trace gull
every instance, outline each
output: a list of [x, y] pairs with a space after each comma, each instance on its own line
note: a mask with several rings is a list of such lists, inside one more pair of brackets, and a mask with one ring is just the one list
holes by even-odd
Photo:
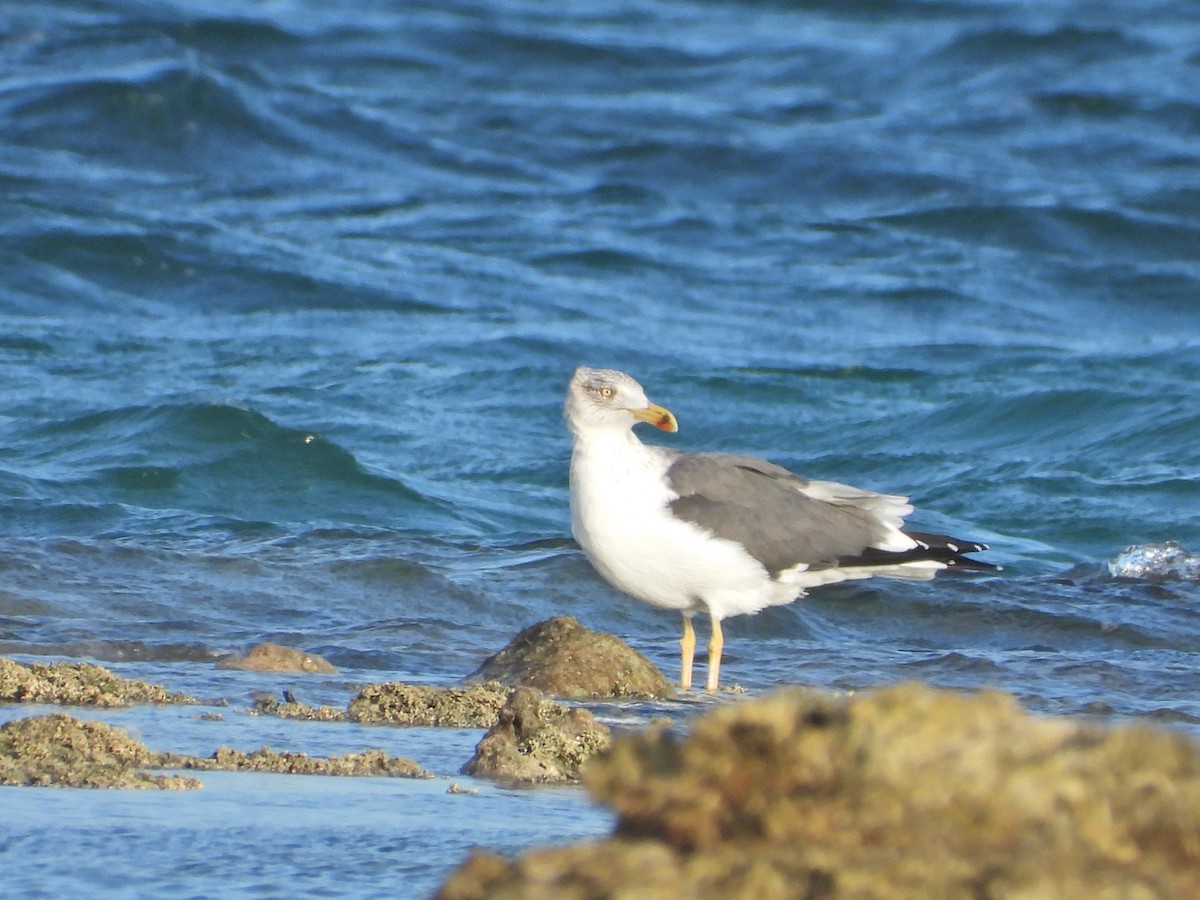
[[903, 518], [914, 510], [905, 496], [878, 493], [834, 482], [809, 480], [760, 458], [726, 453], [688, 452], [641, 443], [632, 427], [646, 422], [669, 433], [679, 429], [671, 411], [649, 401], [641, 384], [621, 371], [581, 366], [571, 376], [564, 412], [573, 440], [570, 473], [572, 533], [596, 571], [615, 588], [649, 605], [682, 613], [680, 688], [690, 690], [696, 638], [692, 617], [707, 612], [711, 622], [706, 689], [717, 691], [724, 640], [721, 622], [731, 616], [756, 613], [767, 607], [790, 603], [814, 587], [873, 576], [925, 580], [950, 567], [991, 570], [999, 568], [966, 555], [986, 550], [988, 545], [943, 535], [903, 530]]

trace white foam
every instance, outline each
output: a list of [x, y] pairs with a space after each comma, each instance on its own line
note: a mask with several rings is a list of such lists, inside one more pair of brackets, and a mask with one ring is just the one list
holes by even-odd
[[1138, 545], [1130, 546], [1108, 563], [1109, 571], [1113, 576], [1153, 580], [1189, 580], [1200, 581], [1200, 555], [1194, 555], [1185, 550], [1176, 541], [1168, 541], [1160, 544]]

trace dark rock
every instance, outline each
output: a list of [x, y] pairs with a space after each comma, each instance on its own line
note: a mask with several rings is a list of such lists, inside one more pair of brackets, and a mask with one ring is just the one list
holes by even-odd
[[284, 673], [336, 674], [336, 668], [321, 656], [267, 642], [254, 645], [242, 656], [227, 657], [217, 662], [220, 668], [265, 672]]
[[1078, 897], [1200, 897], [1200, 745], [1179, 734], [1129, 726], [1108, 730], [1069, 720], [1031, 718], [1010, 696], [996, 692], [968, 695], [905, 684], [848, 700], [802, 690], [722, 708], [697, 721], [686, 740], [659, 728], [621, 741], [588, 765], [583, 777], [593, 796], [617, 810], [618, 822], [613, 839], [569, 848], [535, 851], [513, 861], [479, 852], [449, 878], [439, 895], [445, 899], [610, 896], [636, 885], [640, 896], [753, 897], [957, 898]]
[[507, 688], [493, 682], [465, 688], [442, 688], [393, 682], [365, 686], [349, 705], [349, 718], [353, 721], [371, 724], [468, 728], [472, 727], [487, 728], [495, 724], [510, 692]]
[[539, 691], [529, 688], [517, 688], [500, 713], [498, 721], [477, 745], [475, 754], [462, 770], [466, 774], [511, 782], [533, 783], [578, 782], [582, 764], [611, 743], [608, 727], [597, 722], [587, 710], [569, 708], [546, 699]]
[[561, 616], [530, 626], [519, 633], [507, 647], [487, 659], [471, 679], [492, 680], [511, 686], [533, 687], [555, 696], [576, 699], [619, 697], [659, 698], [673, 696], [673, 688], [659, 670], [643, 656], [615, 636], [587, 630], [573, 617]]

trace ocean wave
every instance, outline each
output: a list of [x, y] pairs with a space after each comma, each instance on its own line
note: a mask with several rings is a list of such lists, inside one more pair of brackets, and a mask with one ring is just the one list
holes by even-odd
[[[994, 205], [983, 202], [960, 205], [945, 205], [878, 217], [877, 221], [887, 226], [952, 240], [957, 243], [999, 247], [1037, 256], [1056, 254], [1083, 261], [1097, 255], [1106, 266], [1126, 259], [1143, 264], [1150, 261], [1192, 261], [1200, 233], [1193, 223], [1114, 208], [1090, 209], [1059, 205]], [[1090, 269], [1095, 265], [1079, 262], [1078, 268]]]
[[1079, 65], [1146, 54], [1155, 49], [1153, 44], [1132, 34], [1130, 29], [1079, 26], [1067, 23], [1043, 28], [1003, 26], [982, 27], [965, 30], [936, 53], [938, 63], [955, 66], [966, 63], [975, 68], [981, 60], [988, 60], [992, 66], [1009, 64], [1022, 65], [1066, 58]]
[[[123, 223], [85, 217], [53, 222], [10, 222], [10, 247], [22, 255], [26, 313], [39, 314], [45, 310], [47, 297], [53, 296], [59, 309], [67, 296], [100, 308], [116, 302], [165, 312], [175, 308], [197, 311], [231, 310], [241, 312], [281, 308], [387, 310], [398, 313], [437, 314], [453, 311], [445, 303], [417, 298], [394, 283], [391, 273], [347, 259], [308, 258], [286, 239], [249, 236], [237, 227], [192, 218], [171, 223], [140, 221], [140, 213], [133, 212]], [[22, 305], [19, 293], [1, 298], [9, 304]]]
[[74, 503], [122, 504], [135, 508], [187, 510], [202, 516], [276, 522], [339, 522], [373, 514], [399, 529], [417, 522], [427, 525], [444, 510], [443, 504], [409, 487], [398, 476], [369, 473], [349, 450], [313, 431], [284, 426], [256, 411], [222, 404], [185, 403], [138, 406], [100, 411], [33, 427], [26, 435], [36, 451], [36, 462], [21, 475], [38, 481], [40, 500], [52, 500], [58, 494]]
[[189, 662], [213, 662], [224, 654], [222, 650], [199, 643], [155, 643], [142, 640], [98, 639], [41, 643], [7, 639], [0, 632], [0, 654], [14, 654], [63, 657], [75, 659], [92, 659], [107, 662], [153, 662], [166, 663]]
[[192, 167], [198, 157], [230, 159], [230, 154], [263, 163], [263, 153], [292, 153], [304, 147], [289, 121], [273, 111], [260, 85], [244, 86], [227, 74], [180, 59], [158, 57], [130, 62], [102, 73], [87, 72], [70, 79], [16, 81], [8, 85], [4, 107], [8, 115], [12, 142], [63, 147], [89, 154], [97, 153], [132, 166], [153, 165], [175, 171]]

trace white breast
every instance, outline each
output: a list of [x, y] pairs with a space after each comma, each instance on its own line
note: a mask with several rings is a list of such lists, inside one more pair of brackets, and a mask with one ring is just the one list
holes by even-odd
[[773, 582], [764, 568], [734, 542], [718, 539], [695, 525], [673, 517], [667, 504], [676, 497], [664, 479], [668, 459], [657, 448], [644, 446], [628, 431], [577, 437], [571, 463], [571, 505], [573, 534], [598, 572], [615, 587], [648, 604], [676, 610], [707, 610], [718, 618], [757, 611], [769, 605], [788, 602], [800, 593], [799, 585]]

